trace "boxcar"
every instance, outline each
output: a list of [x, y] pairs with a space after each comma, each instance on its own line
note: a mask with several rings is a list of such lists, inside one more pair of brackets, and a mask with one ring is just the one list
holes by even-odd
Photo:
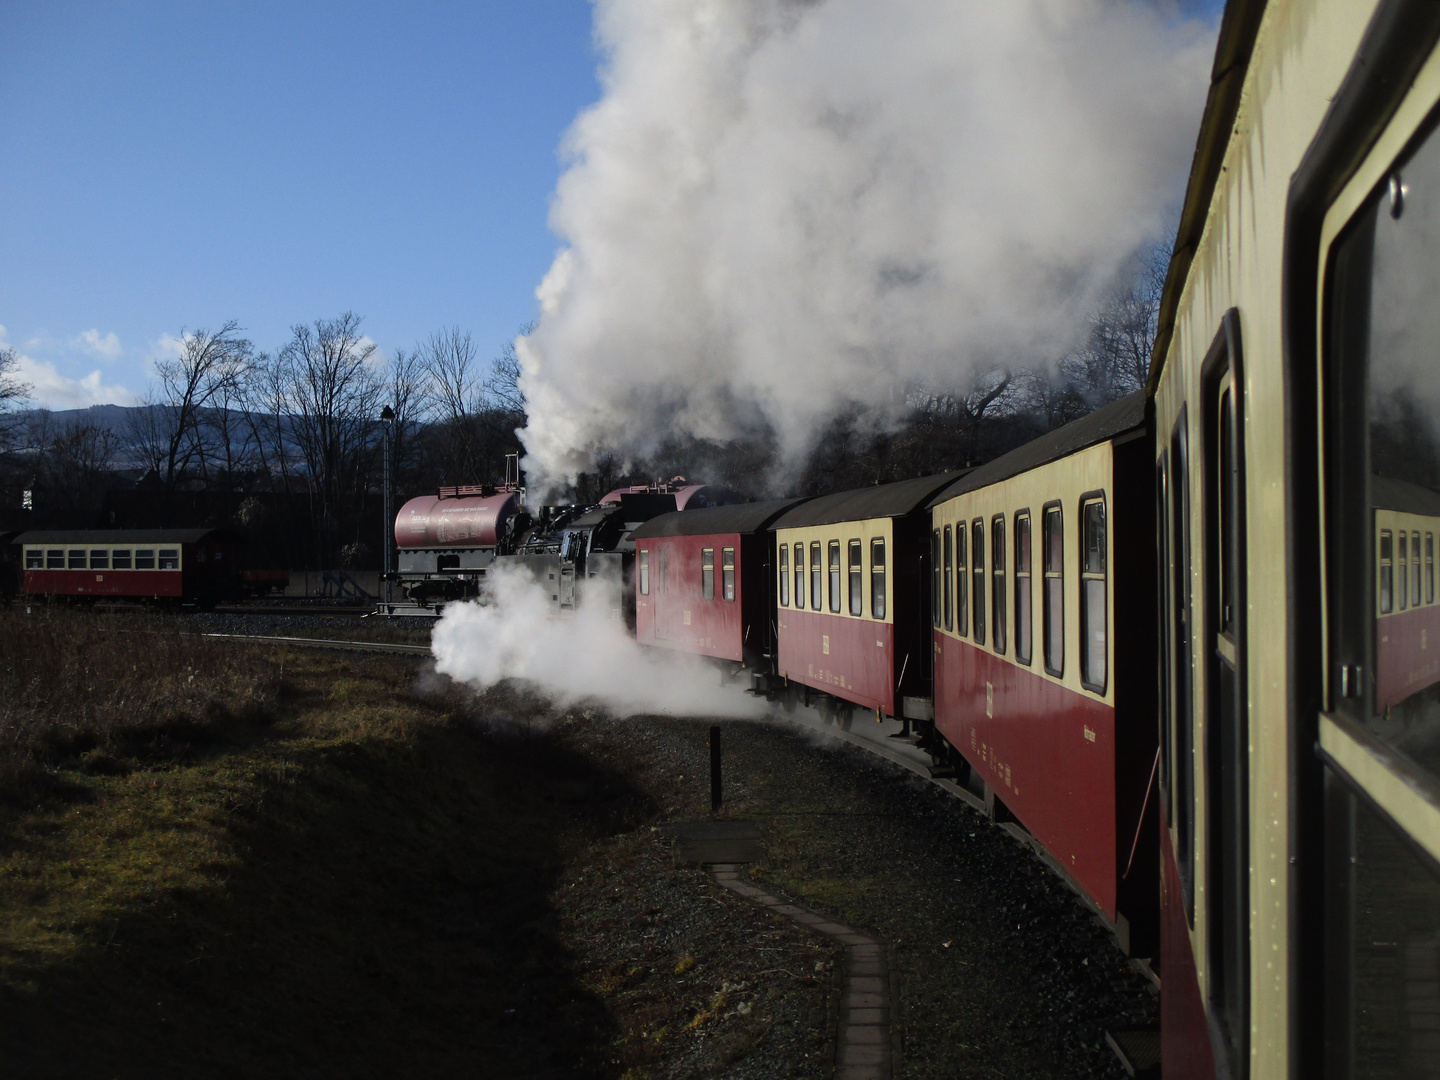
[[934, 494], [957, 477], [955, 472], [818, 497], [786, 512], [773, 523], [777, 553], [774, 584], [777, 607], [777, 674], [791, 685], [818, 691], [837, 701], [844, 716], [852, 706], [891, 716], [901, 715], [907, 698], [926, 705], [919, 718], [928, 718], [931, 675], [928, 552], [929, 516], [925, 506]]
[[774, 534], [768, 531], [769, 523], [802, 500], [788, 499], [671, 513], [653, 519], [634, 530], [636, 633], [639, 643], [711, 657], [753, 669], [773, 654], [772, 610], [775, 602], [771, 584]]
[[998, 817], [1014, 815], [1115, 925], [1122, 945], [1138, 955], [1154, 956], [1157, 923], [1155, 772], [1154, 529], [1144, 394], [1135, 393], [997, 459], [951, 484], [932, 502], [931, 543], [935, 727], [984, 782], [987, 800]]
[[241, 539], [228, 529], [191, 529], [59, 531], [34, 531], [20, 534], [11, 543], [23, 552], [22, 591], [26, 596], [163, 600], [208, 606], [237, 595], [239, 582], [238, 549]]

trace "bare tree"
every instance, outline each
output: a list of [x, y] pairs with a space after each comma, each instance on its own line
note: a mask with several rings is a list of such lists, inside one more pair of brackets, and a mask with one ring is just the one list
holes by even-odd
[[208, 471], [207, 449], [202, 430], [202, 414], [219, 399], [227, 404], [236, 397], [237, 384], [252, 361], [252, 343], [241, 336], [237, 321], [230, 320], [214, 333], [202, 329], [182, 334], [179, 355], [156, 364], [159, 386], [146, 402], [148, 417], [140, 417], [133, 433], [139, 451], [156, 469], [163, 492], [162, 515], [168, 517], [176, 483], [193, 467], [203, 475]]
[[272, 363], [279, 444], [285, 441], [281, 418], [287, 413], [290, 433], [309, 473], [313, 527], [319, 565], [333, 565], [341, 547], [341, 515], [359, 531], [371, 468], [378, 444], [376, 428], [383, 383], [371, 360], [377, 347], [360, 333], [361, 317], [348, 311], [337, 318], [292, 326], [292, 338]]
[[14, 429], [14, 425], [8, 422], [5, 414], [13, 411], [26, 402], [32, 387], [19, 379], [18, 371], [20, 358], [17, 352], [9, 346], [0, 347], [0, 451], [10, 444]]

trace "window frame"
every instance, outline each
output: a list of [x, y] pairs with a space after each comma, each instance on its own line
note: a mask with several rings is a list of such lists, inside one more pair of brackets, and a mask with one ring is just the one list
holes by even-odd
[[722, 547], [721, 557], [722, 599], [727, 602], [734, 602], [736, 598], [736, 548], [732, 546]]
[[864, 611], [863, 587], [864, 583], [864, 550], [860, 538], [851, 538], [846, 542], [848, 601], [849, 599], [849, 615], [856, 617], [863, 617]]
[[[1111, 642], [1109, 588], [1109, 547], [1110, 535], [1107, 497], [1104, 489], [1082, 493], [1077, 504], [1077, 518], [1079, 530], [1079, 572], [1077, 577], [1080, 626], [1079, 671], [1081, 685], [1086, 690], [1102, 696], [1108, 691], [1109, 651]], [[1104, 668], [1101, 680], [1094, 680], [1088, 661], [1090, 653], [1088, 635], [1090, 614], [1086, 605], [1087, 582], [1100, 581], [1104, 606], [1104, 629], [1105, 633]], [[1088, 537], [1086, 533], [1086, 508], [1095, 505], [1101, 506], [1104, 531], [1104, 564], [1099, 572], [1087, 570]]]
[[970, 585], [968, 567], [968, 530], [964, 520], [957, 522], [955, 526], [955, 547], [956, 569], [955, 592], [955, 619], [956, 633], [962, 637], [968, 636], [968, 601]]
[[985, 523], [983, 517], [975, 517], [970, 522], [971, 544], [972, 639], [978, 647], [986, 644], [987, 630], [986, 608], [989, 585], [985, 564], [985, 546], [986, 540]]
[[[1033, 550], [1033, 519], [1029, 507], [1015, 511], [1012, 515], [1014, 582], [1013, 590], [1015, 659], [1021, 664], [1031, 667], [1033, 656], [1033, 591], [1032, 582]], [[1021, 555], [1021, 535], [1025, 538], [1023, 562]]]
[[[1044, 503], [1041, 510], [1043, 559], [1042, 578], [1042, 633], [1043, 637], [1042, 662], [1045, 672], [1056, 678], [1063, 678], [1065, 665], [1065, 584], [1064, 565], [1065, 559], [1063, 502], [1057, 499]], [[1051, 519], [1057, 520], [1059, 527], [1059, 566], [1052, 570], [1050, 566], [1051, 548]], [[1052, 625], [1058, 621], [1059, 637], [1059, 658], [1056, 664], [1052, 655]], [[1058, 592], [1059, 614], [1054, 613], [1053, 599]], [[1058, 582], [1058, 588], [1052, 590], [1051, 581]]]
[[640, 594], [648, 596], [650, 592], [650, 574], [649, 559], [650, 549], [643, 547], [638, 549], [637, 557], [638, 571], [638, 578]]
[[778, 597], [779, 607], [790, 607], [790, 560], [789, 555], [790, 551], [788, 543], [778, 543], [777, 548]]
[[[887, 584], [886, 537], [873, 537], [870, 542], [870, 552], [871, 618], [880, 621], [885, 620], [888, 608], [886, 592]], [[878, 549], [879, 557], [875, 557]]]
[[711, 547], [701, 547], [701, 593], [703, 600], [712, 601], [715, 597], [714, 579], [715, 575], [715, 549]]
[[944, 629], [949, 632], [954, 630], [953, 607], [953, 556], [954, 552], [952, 526], [949, 522], [943, 526], [942, 535], [943, 563], [943, 580], [941, 589]]
[[990, 523], [991, 565], [991, 648], [998, 655], [1006, 655], [1008, 651], [1008, 614], [1009, 602], [1007, 580], [1007, 522], [1004, 512], [992, 516]]
[[841, 582], [842, 568], [841, 541], [837, 538], [827, 541], [827, 581], [829, 590], [828, 601], [828, 609], [831, 614], [839, 614], [842, 610]]
[[821, 557], [823, 546], [821, 541], [816, 540], [809, 543], [810, 568], [810, 609], [815, 612], [822, 611], [824, 600], [822, 593], [823, 589], [823, 577], [824, 571], [821, 565]]

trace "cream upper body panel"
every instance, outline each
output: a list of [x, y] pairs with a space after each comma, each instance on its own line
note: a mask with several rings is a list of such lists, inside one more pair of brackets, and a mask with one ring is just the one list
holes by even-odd
[[[789, 602], [779, 606], [779, 614], [796, 609], [794, 584], [796, 544], [804, 551], [804, 609], [813, 613], [894, 623], [895, 556], [893, 538], [895, 519], [884, 517], [819, 525], [776, 529], [777, 556], [776, 561], [777, 597], [787, 596]], [[860, 541], [862, 584], [862, 614], [851, 615], [849, 605], [850, 541]], [[871, 575], [874, 570], [875, 541], [880, 541], [884, 548], [884, 572], [885, 609], [882, 617], [877, 618], [872, 610]], [[832, 543], [839, 543], [840, 569], [840, 596], [838, 613], [831, 610], [829, 552]], [[812, 545], [818, 544], [821, 555], [820, 574], [822, 601], [817, 609], [812, 603], [811, 585], [814, 568], [811, 562]], [[777, 581], [782, 566], [777, 550], [782, 546], [788, 550], [788, 559], [783, 570], [791, 575], [789, 589], [780, 589]]]
[[[1114, 705], [1114, 678], [1107, 678], [1103, 694], [1082, 686], [1079, 653], [1081, 639], [1079, 590], [1082, 548], [1080, 505], [1098, 493], [1106, 505], [1106, 594], [1110, 628], [1115, 624], [1113, 581], [1115, 573], [1124, 571], [1114, 562], [1113, 490], [1113, 446], [1106, 441], [994, 484], [956, 496], [934, 506], [932, 513], [933, 529], [984, 520], [987, 542], [985, 575], [992, 574], [989, 541], [992, 518], [1003, 513], [1008, 526], [1007, 601], [1014, 607], [1014, 523], [1017, 512], [1029, 511], [1031, 523], [1032, 622], [1035, 646], [1028, 669], [1050, 682]], [[1062, 514], [1065, 660], [1059, 678], [1046, 671], [1039, 614], [1044, 573], [1043, 524], [1046, 507], [1058, 502]], [[1114, 672], [1115, 633], [1107, 633], [1107, 672]], [[972, 636], [942, 626], [936, 632], [962, 641]], [[1009, 641], [1005, 656], [1015, 662], [1014, 642]], [[989, 638], [983, 648], [994, 651]], [[967, 567], [974, 565], [971, 553]]]

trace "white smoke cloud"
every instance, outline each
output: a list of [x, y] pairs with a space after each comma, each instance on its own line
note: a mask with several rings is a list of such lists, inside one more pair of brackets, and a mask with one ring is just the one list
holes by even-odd
[[603, 99], [576, 119], [563, 147], [570, 161], [554, 198], [550, 224], [566, 244], [538, 289], [542, 315], [534, 332], [517, 343], [530, 417], [527, 469], [536, 488], [570, 479], [602, 445], [642, 454], [673, 433], [732, 438], [763, 418], [778, 428], [787, 460], [804, 453], [816, 428], [848, 399], [880, 406], [910, 379], [957, 385], [976, 369], [1007, 361], [1032, 362], [1063, 353], [1126, 259], [1159, 236], [1167, 210], [1178, 200], [1204, 98], [1214, 27], [1135, 0], [692, 0], [596, 0], [596, 35], [603, 52]]
[[599, 579], [587, 580], [588, 594], [573, 616], [554, 617], [546, 591], [526, 569], [506, 566], [490, 573], [491, 596], [486, 603], [470, 602], [448, 605], [431, 635], [437, 671], [482, 690], [510, 678], [537, 687], [561, 707], [584, 702], [600, 704], [621, 715], [642, 712], [675, 715], [751, 717], [765, 716], [768, 707], [733, 683], [722, 686], [716, 667], [695, 657], [640, 646], [610, 611], [618, 596], [601, 596]]

